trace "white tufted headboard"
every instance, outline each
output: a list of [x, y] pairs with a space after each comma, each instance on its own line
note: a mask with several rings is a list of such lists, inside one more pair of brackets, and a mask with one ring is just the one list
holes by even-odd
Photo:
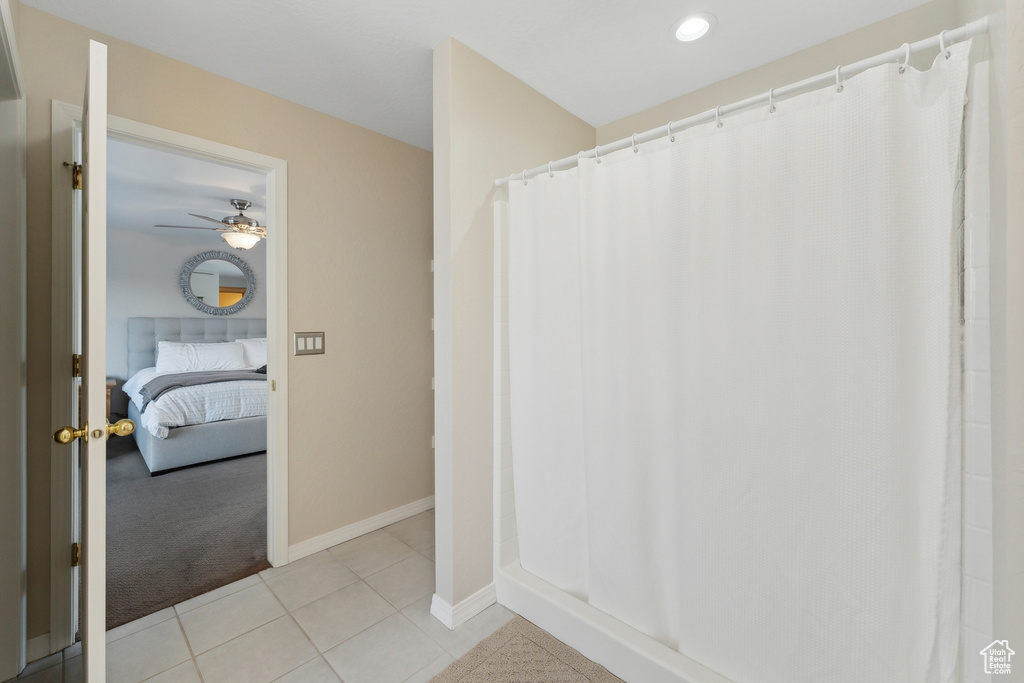
[[156, 346], [158, 341], [216, 342], [233, 341], [242, 338], [266, 337], [266, 319], [211, 318], [167, 318], [135, 317], [128, 319], [128, 376], [131, 377], [141, 369], [155, 366]]

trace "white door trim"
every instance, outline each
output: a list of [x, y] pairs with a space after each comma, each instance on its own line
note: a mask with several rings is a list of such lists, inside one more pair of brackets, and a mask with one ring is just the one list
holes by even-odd
[[[113, 137], [267, 174], [267, 223], [273, 226], [267, 237], [267, 268], [268, 378], [276, 388], [269, 393], [267, 500], [268, 561], [275, 567], [288, 563], [288, 367], [289, 355], [287, 291], [287, 162], [281, 159], [119, 117], [108, 116], [108, 134]], [[52, 105], [52, 196], [53, 226], [52, 367], [66, 373], [66, 351], [70, 344], [69, 316], [72, 253], [67, 234], [74, 208], [68, 194], [56, 191], [69, 177], [63, 162], [71, 160], [76, 121], [81, 121], [81, 107], [54, 101]], [[73, 471], [65, 448], [51, 459], [51, 651], [59, 650], [73, 643], [75, 631], [72, 614], [74, 583], [63, 554], [71, 545], [71, 513], [78, 506], [71, 499]], [[70, 417], [71, 409], [60, 395], [67, 392], [55, 371], [52, 380], [52, 422], [57, 423], [61, 414]]]

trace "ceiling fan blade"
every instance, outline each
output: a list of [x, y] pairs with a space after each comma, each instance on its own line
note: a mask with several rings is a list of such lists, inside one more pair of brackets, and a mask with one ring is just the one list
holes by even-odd
[[215, 231], [228, 231], [228, 228], [216, 228], [201, 226], [192, 226], [170, 225], [154, 225], [154, 227], [167, 228], [199, 229]]
[[227, 225], [223, 221], [215, 219], [205, 216], [192, 213], [189, 213], [189, 215], [202, 219], [222, 225]]

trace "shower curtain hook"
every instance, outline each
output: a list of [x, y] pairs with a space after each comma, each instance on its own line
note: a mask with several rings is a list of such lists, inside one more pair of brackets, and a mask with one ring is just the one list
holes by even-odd
[[634, 133], [631, 137], [632, 146], [633, 150], [634, 153], [638, 153], [638, 149], [635, 138], [636, 138], [636, 134]]
[[671, 142], [675, 142], [675, 137], [672, 132], [672, 126], [673, 122], [671, 121], [670, 120], [667, 126], [667, 136], [669, 137], [669, 141]]
[[909, 64], [911, 52], [910, 43], [904, 43], [901, 47], [905, 49], [906, 54], [905, 59], [902, 65], [898, 68], [898, 73], [903, 74], [906, 70]]
[[716, 118], [716, 125], [718, 128], [722, 128], [724, 124], [721, 122], [720, 118], [720, 114], [721, 106], [717, 106], [715, 110]]
[[841, 71], [842, 65], [836, 66], [836, 92], [839, 93], [843, 92], [844, 87], [841, 81]]
[[526, 175], [527, 172], [525, 168], [522, 172], [522, 181], [524, 186], [528, 185]]
[[946, 45], [945, 46], [944, 34], [949, 30], [945, 29], [940, 32], [939, 36], [940, 50], [944, 54], [944, 58], [948, 60], [950, 58], [951, 54]]
[[555, 177], [553, 172], [552, 167], [553, 162], [549, 161], [548, 167], [549, 177], [551, 178]]
[[773, 99], [774, 88], [771, 88], [768, 93], [769, 113], [775, 113], [776, 109], [774, 104]]
[[601, 159], [599, 153], [599, 145], [596, 145], [594, 150], [595, 154], [596, 163], [599, 164], [601, 163]]

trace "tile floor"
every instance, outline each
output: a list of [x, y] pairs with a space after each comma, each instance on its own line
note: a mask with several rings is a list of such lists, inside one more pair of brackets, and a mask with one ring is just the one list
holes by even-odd
[[[452, 632], [428, 614], [434, 586], [434, 518], [432, 510], [279, 568], [273, 568], [107, 632], [107, 683], [233, 683], [338, 683], [424, 683], [514, 616], [511, 612], [495, 604]], [[17, 681], [21, 683], [79, 683], [82, 679], [80, 651], [70, 650], [33, 663]]]

